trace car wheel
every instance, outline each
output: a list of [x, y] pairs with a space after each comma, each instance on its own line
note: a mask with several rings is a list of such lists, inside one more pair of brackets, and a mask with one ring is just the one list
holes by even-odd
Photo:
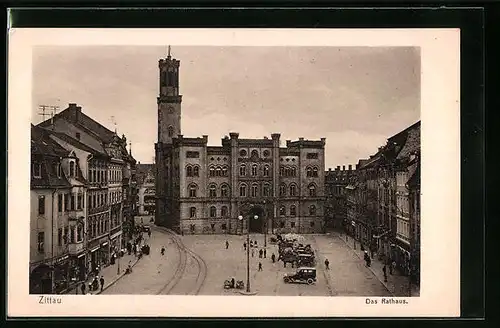
[[311, 285], [312, 283], [313, 285], [314, 281], [312, 278], [308, 278], [310, 279], [307, 279], [307, 284]]

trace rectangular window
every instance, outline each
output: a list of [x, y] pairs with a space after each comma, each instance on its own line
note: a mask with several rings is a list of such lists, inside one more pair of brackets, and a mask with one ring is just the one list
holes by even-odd
[[62, 244], [62, 236], [63, 232], [62, 228], [59, 228], [58, 231], [58, 246], [61, 246]]
[[44, 253], [44, 232], [38, 232], [37, 241], [37, 248], [38, 252], [43, 253]]
[[223, 230], [226, 230], [227, 228], [226, 223], [224, 223], [221, 225], [221, 229]]
[[290, 222], [291, 228], [295, 228], [295, 222], [291, 222], [291, 224]]
[[71, 194], [70, 203], [70, 208], [73, 212], [76, 208], [75, 203], [75, 195], [73, 194]]
[[97, 195], [95, 194], [93, 194], [92, 199], [93, 207], [95, 207], [93, 208], [98, 207], [97, 202]]
[[69, 194], [65, 193], [67, 194], [64, 194], [64, 210], [65, 212], [69, 210]]
[[41, 215], [45, 214], [45, 196], [41, 195], [38, 199], [38, 213]]
[[199, 152], [193, 151], [187, 151], [186, 154], [186, 158], [199, 158]]
[[75, 228], [73, 225], [70, 229], [70, 243], [75, 243]]
[[83, 196], [80, 192], [78, 195], [78, 209], [80, 210], [84, 207], [83, 202]]
[[39, 163], [34, 163], [32, 164], [33, 168], [33, 177], [36, 178], [41, 178], [41, 164]]
[[65, 227], [64, 230], [63, 240], [65, 244], [68, 243], [68, 239], [69, 229], [68, 227]]
[[58, 194], [58, 212], [62, 212], [63, 210], [63, 196], [62, 194]]
[[83, 227], [82, 225], [78, 225], [77, 230], [77, 234], [76, 239], [77, 237], [77, 242], [78, 242], [82, 241], [83, 235]]

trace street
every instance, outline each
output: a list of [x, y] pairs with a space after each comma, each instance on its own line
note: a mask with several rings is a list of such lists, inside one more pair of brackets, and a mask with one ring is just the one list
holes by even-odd
[[[199, 235], [173, 236], [161, 228], [153, 227], [153, 232], [150, 240], [151, 254], [143, 257], [134, 268], [132, 274], [126, 275], [102, 293], [106, 295], [117, 294], [221, 295], [240, 295], [237, 290], [228, 290], [223, 288], [224, 280], [233, 277], [237, 280], [243, 280], [246, 286], [246, 251], [242, 248], [247, 236], [223, 235]], [[303, 235], [316, 251], [317, 261], [317, 283], [312, 285], [302, 284], [287, 284], [283, 282], [283, 275], [297, 270], [288, 265], [285, 269], [282, 262], [271, 263], [271, 254], [278, 255], [277, 246], [267, 243], [267, 258], [259, 258], [257, 248], [254, 249], [254, 256], [250, 258], [251, 290], [262, 296], [390, 296], [391, 294], [371, 271], [341, 239], [326, 235]], [[251, 235], [251, 240], [257, 240], [259, 247], [264, 247], [264, 235]], [[327, 257], [330, 263], [330, 270], [325, 270], [324, 261]], [[160, 250], [162, 246], [166, 246], [166, 254], [161, 257]], [[263, 270], [258, 272], [258, 263], [262, 263]], [[229, 249], [225, 248], [226, 239], [229, 243]]]

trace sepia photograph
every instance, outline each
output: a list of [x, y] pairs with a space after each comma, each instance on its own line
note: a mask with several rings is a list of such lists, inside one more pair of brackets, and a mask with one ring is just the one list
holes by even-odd
[[[29, 231], [25, 231], [30, 264], [21, 266], [29, 280], [28, 294], [40, 303], [62, 303], [70, 296], [73, 304], [93, 295], [92, 302], [106, 296], [216, 296], [230, 303], [265, 297], [270, 307], [285, 297], [312, 297], [334, 299], [358, 298], [361, 305], [403, 306], [421, 298], [420, 288], [424, 269], [420, 238], [425, 239], [424, 221], [437, 219], [421, 215], [421, 120], [423, 115], [423, 51], [420, 45], [220, 44], [209, 45], [172, 42], [149, 44], [34, 44], [31, 49], [31, 97], [27, 100], [30, 131]], [[269, 308], [269, 316], [280, 315]]]

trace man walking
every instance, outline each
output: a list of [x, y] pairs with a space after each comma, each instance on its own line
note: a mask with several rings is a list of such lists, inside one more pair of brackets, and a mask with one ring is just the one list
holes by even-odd
[[385, 263], [383, 267], [384, 282], [387, 282], [387, 271]]
[[258, 271], [262, 271], [262, 264], [263, 263], [259, 262], [258, 267]]
[[254, 256], [254, 250], [252, 247], [251, 254], [253, 258]]
[[161, 255], [163, 256], [165, 252], [165, 248], [163, 246], [161, 249]]
[[230, 248], [229, 247], [229, 243], [226, 239], [225, 246], [226, 244], [226, 249]]
[[266, 250], [264, 247], [263, 254], [264, 258], [266, 258]]
[[101, 289], [101, 293], [103, 290], [104, 284], [105, 282], [103, 277], [102, 275], [100, 279]]
[[243, 243], [244, 248], [245, 252], [246, 250], [247, 245], [246, 242]]
[[274, 264], [276, 259], [274, 252], [271, 256], [271, 259]]
[[329, 270], [329, 260], [327, 259], [326, 258], [324, 263], [325, 263], [326, 270]]
[[263, 254], [263, 250], [261, 248], [259, 251], [259, 258], [262, 258]]

